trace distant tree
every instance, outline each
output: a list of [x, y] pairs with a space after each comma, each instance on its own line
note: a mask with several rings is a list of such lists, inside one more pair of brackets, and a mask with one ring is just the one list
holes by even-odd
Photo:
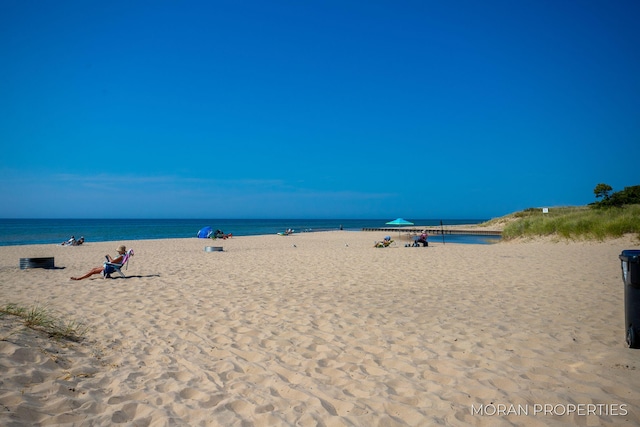
[[595, 197], [598, 199], [601, 198], [605, 201], [609, 200], [610, 196], [610, 192], [614, 190], [613, 189], [610, 185], [604, 183], [601, 183], [597, 184], [594, 190]]
[[613, 193], [608, 200], [609, 205], [618, 207], [626, 205], [636, 204], [640, 204], [640, 186], [629, 186], [631, 187], [626, 187], [621, 191]]
[[627, 196], [628, 202], [631, 204], [640, 204], [640, 185], [636, 185], [636, 186], [625, 187], [624, 191]]
[[621, 191], [611, 193], [613, 188], [606, 184], [602, 183], [595, 186], [594, 193], [597, 198], [602, 198], [602, 200], [594, 202], [591, 206], [594, 208], [621, 207], [627, 205], [636, 204], [640, 204], [640, 186], [634, 186], [626, 187]]

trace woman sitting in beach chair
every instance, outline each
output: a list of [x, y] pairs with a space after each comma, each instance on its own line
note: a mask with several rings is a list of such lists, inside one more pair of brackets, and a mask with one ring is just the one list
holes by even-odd
[[120, 270], [126, 263], [133, 254], [132, 250], [127, 251], [125, 246], [122, 245], [117, 248], [118, 257], [114, 258], [106, 254], [106, 261], [102, 267], [96, 267], [88, 271], [85, 275], [78, 277], [71, 277], [72, 280], [81, 280], [97, 274], [102, 274], [104, 278], [111, 278], [110, 273], [118, 272], [123, 278], [125, 276]]
[[376, 241], [374, 245], [374, 247], [378, 248], [387, 247], [392, 243], [394, 242], [389, 235], [384, 237], [383, 241]]

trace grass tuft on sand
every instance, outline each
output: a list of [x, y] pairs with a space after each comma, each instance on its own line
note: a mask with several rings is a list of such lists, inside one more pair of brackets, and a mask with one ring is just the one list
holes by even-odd
[[[20, 318], [24, 326], [31, 329], [45, 332], [53, 338], [62, 339], [78, 342], [83, 340], [88, 328], [84, 323], [73, 320], [64, 320], [56, 316], [47, 306], [43, 306], [37, 303], [31, 307], [26, 307], [11, 303], [9, 303], [0, 308], [0, 316], [10, 315]], [[1, 337], [0, 339], [7, 339]]]

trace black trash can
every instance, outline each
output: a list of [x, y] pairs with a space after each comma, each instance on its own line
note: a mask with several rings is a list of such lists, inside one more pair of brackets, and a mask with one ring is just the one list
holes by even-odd
[[640, 348], [640, 250], [623, 250], [620, 256], [622, 272], [622, 276], [624, 284], [625, 304], [625, 319], [626, 341], [629, 348]]

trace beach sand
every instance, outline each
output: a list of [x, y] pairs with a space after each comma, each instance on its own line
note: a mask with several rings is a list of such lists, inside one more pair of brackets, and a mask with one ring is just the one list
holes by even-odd
[[[435, 236], [428, 248], [373, 248], [373, 242], [384, 237], [382, 233], [337, 231], [278, 236], [237, 237], [227, 240], [180, 239], [90, 243], [77, 247], [46, 245], [0, 247], [0, 304], [45, 305], [63, 319], [84, 322], [88, 327], [84, 342], [61, 341], [22, 327], [13, 315], [0, 318], [0, 425], [268, 426], [354, 426], [640, 425], [640, 350], [626, 349], [624, 329], [624, 288], [618, 256], [622, 250], [640, 248], [632, 237], [601, 242], [555, 242], [546, 240], [488, 245], [443, 245]], [[113, 255], [119, 243], [136, 250], [123, 279], [92, 278], [76, 282], [69, 279], [101, 264], [106, 253]], [[54, 256], [57, 269], [19, 269], [20, 257]], [[204, 252], [204, 246], [224, 246], [224, 252]]]

